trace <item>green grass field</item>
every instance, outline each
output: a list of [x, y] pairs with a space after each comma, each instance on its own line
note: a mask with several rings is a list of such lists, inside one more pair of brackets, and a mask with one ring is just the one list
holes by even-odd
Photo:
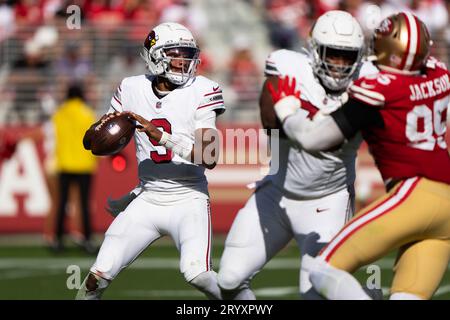
[[[87, 255], [74, 246], [70, 247], [63, 254], [55, 255], [41, 245], [31, 244], [10, 245], [3, 240], [0, 244], [0, 299], [73, 299], [76, 294], [76, 289], [68, 290], [67, 283], [71, 284], [76, 283], [69, 273], [71, 265], [81, 267], [82, 280], [96, 257]], [[178, 270], [178, 252], [168, 239], [163, 239], [152, 247], [148, 249], [127, 269], [119, 275], [104, 294], [104, 299], [204, 299], [203, 295], [188, 285]], [[297, 289], [298, 283], [298, 270], [299, 254], [295, 243], [291, 243], [255, 277], [252, 286], [258, 299], [298, 299]], [[386, 295], [392, 278], [393, 255], [376, 263], [381, 269], [381, 283]], [[448, 271], [434, 299], [450, 299], [450, 274]], [[220, 255], [223, 249], [223, 237], [215, 241], [213, 249], [213, 259], [214, 269], [218, 268]], [[358, 280], [365, 283], [370, 275], [365, 268], [357, 273]]]

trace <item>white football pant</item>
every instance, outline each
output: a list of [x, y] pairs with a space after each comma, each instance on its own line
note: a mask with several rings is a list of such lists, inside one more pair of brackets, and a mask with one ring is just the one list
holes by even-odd
[[211, 260], [210, 256], [211, 244], [211, 229], [209, 205], [209, 199], [195, 198], [165, 206], [153, 204], [142, 199], [142, 193], [129, 204], [125, 210], [117, 216], [108, 229], [96, 260], [90, 271], [108, 280], [113, 280], [121, 270], [131, 264], [140, 254], [144, 250], [157, 239], [168, 234], [173, 240], [180, 253], [180, 270], [188, 283], [201, 273], [211, 270]]
[[[244, 289], [252, 278], [261, 270], [264, 265], [294, 238], [297, 242], [302, 253], [315, 254], [341, 229], [353, 213], [353, 202], [347, 190], [342, 190], [322, 198], [311, 200], [294, 200], [286, 198], [278, 188], [270, 183], [260, 187], [249, 199], [246, 204], [238, 213], [227, 236], [218, 274], [218, 282], [220, 287], [225, 290], [235, 290]], [[300, 274], [300, 292], [304, 293], [312, 287], [307, 272], [303, 270]]]

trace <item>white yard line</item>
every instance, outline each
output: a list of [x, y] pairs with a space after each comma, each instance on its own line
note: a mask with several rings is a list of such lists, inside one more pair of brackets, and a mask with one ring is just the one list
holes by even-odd
[[[96, 258], [81, 258], [77, 257], [71, 258], [66, 257], [62, 258], [21, 258], [23, 257], [5, 258], [1, 257], [0, 260], [0, 269], [18, 268], [21, 269], [58, 269], [65, 268], [70, 265], [76, 265], [83, 269], [89, 268], [94, 262]], [[179, 269], [179, 258], [161, 258], [143, 257], [138, 259], [129, 267], [133, 269]], [[263, 269], [273, 270], [292, 269], [298, 269], [300, 262], [298, 258], [273, 258]], [[383, 269], [391, 269], [394, 264], [394, 259], [387, 258], [373, 263]], [[219, 265], [219, 259], [213, 259], [213, 265], [217, 268]], [[448, 267], [450, 270], [450, 265]]]
[[33, 269], [20, 270], [14, 269], [16, 270], [3, 270], [0, 274], [0, 281], [3, 280], [10, 280], [27, 278], [34, 277], [45, 277], [55, 275], [59, 275], [61, 274], [60, 270], [31, 270]]
[[288, 287], [272, 287], [255, 289], [254, 291], [255, 295], [262, 298], [267, 297], [280, 297], [295, 294], [299, 295], [298, 294], [298, 287], [290, 286]]
[[[58, 269], [65, 268], [70, 265], [76, 265], [83, 269], [89, 268], [94, 263], [95, 259], [93, 258], [19, 258], [0, 258], [0, 269], [18, 268], [23, 269]], [[145, 257], [143, 258], [139, 258], [129, 267], [133, 269], [179, 269], [179, 258], [157, 258]], [[299, 260], [295, 258], [275, 258], [266, 265], [264, 269], [272, 269], [276, 270], [281, 269], [295, 269], [299, 267]], [[215, 266], [219, 266], [219, 259], [213, 259], [213, 263]]]

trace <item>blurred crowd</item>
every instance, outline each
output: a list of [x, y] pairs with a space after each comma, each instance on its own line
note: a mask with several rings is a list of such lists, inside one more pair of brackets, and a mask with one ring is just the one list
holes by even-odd
[[[263, 78], [261, 61], [255, 58], [257, 54], [250, 38], [244, 34], [234, 37], [226, 61], [219, 61], [211, 55], [208, 33], [219, 21], [206, 10], [212, 3], [221, 2], [231, 6], [237, 2], [231, 0], [9, 0], [0, 0], [0, 124], [10, 123], [33, 124], [42, 122], [49, 118], [63, 98], [64, 89], [74, 82], [82, 82], [86, 89], [86, 99], [101, 115], [107, 107], [112, 92], [121, 78], [145, 72], [144, 66], [139, 57], [139, 49], [144, 38], [152, 26], [164, 21], [174, 21], [184, 24], [193, 31], [202, 50], [199, 72], [213, 78], [218, 78], [229, 93], [230, 99], [228, 116], [243, 106], [253, 111], [253, 122], [258, 121], [256, 103]], [[409, 10], [419, 16], [428, 26], [437, 45], [435, 54], [448, 61], [447, 48], [450, 44], [450, 28], [448, 24], [450, 0], [378, 0], [374, 1], [352, 0], [239, 0], [261, 18], [259, 27], [263, 28], [270, 48], [263, 55], [276, 48], [299, 49], [305, 45], [311, 25], [316, 18], [326, 11], [334, 9], [345, 10], [355, 15], [368, 35], [382, 18], [401, 10]]]
[[318, 0], [314, 1], [296, 0], [268, 0], [266, 3], [267, 15], [267, 24], [270, 31], [270, 37], [275, 47], [294, 47], [307, 38], [311, 24], [316, 18], [325, 12], [331, 10], [343, 10], [352, 14], [360, 23], [364, 31], [368, 34], [375, 28], [381, 19], [399, 11], [409, 11], [413, 13], [426, 23], [433, 36], [444, 30], [447, 26], [450, 7], [450, 1], [438, 0], [376, 0], [372, 1], [356, 0]]

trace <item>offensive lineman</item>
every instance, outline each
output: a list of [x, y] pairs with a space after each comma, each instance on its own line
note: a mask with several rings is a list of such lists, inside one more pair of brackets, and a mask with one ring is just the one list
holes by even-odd
[[426, 25], [411, 13], [399, 13], [386, 18], [375, 31], [373, 40], [374, 58], [380, 71], [378, 75], [367, 76], [357, 80], [349, 89], [350, 99], [343, 107], [329, 115], [318, 113], [311, 122], [307, 117], [309, 112], [299, 109], [302, 102], [292, 97], [292, 85], [282, 88], [282, 92], [273, 90], [276, 103], [275, 108], [287, 134], [295, 138], [305, 148], [311, 151], [325, 150], [340, 144], [361, 130], [384, 180], [388, 193], [356, 214], [321, 252], [317, 258], [305, 256], [301, 267], [310, 272], [310, 278], [314, 288], [328, 299], [370, 299], [355, 278], [349, 275], [362, 266], [372, 263], [394, 249], [399, 249], [395, 267], [390, 299], [431, 299], [447, 269], [450, 256], [450, 157], [445, 139], [447, 112], [450, 99], [450, 74], [443, 63], [429, 56], [431, 41]]
[[[121, 112], [128, 112], [140, 125], [135, 134], [136, 152], [140, 185], [122, 201], [122, 209], [108, 229], [96, 260], [77, 295], [77, 299], [99, 299], [103, 292], [120, 271], [132, 263], [145, 248], [164, 235], [170, 235], [180, 253], [180, 270], [188, 282], [212, 299], [220, 299], [215, 272], [211, 270], [211, 222], [207, 182], [204, 173], [205, 167], [211, 169], [215, 166], [218, 156], [218, 148], [211, 158], [198, 158], [198, 153], [211, 143], [217, 147], [218, 139], [214, 136], [216, 116], [225, 111], [222, 92], [218, 84], [202, 76], [194, 76], [199, 62], [199, 49], [190, 31], [182, 25], [175, 23], [162, 23], [154, 28], [145, 39], [142, 55], [148, 67], [149, 74], [125, 78], [113, 96], [109, 112], [88, 130], [83, 143], [89, 150], [93, 132], [97, 126]], [[210, 142], [207, 135], [213, 135]]]
[[[258, 183], [255, 192], [237, 215], [227, 237], [218, 275], [218, 281], [224, 299], [256, 299], [250, 288], [250, 281], [272, 257], [276, 254], [294, 237], [303, 253], [314, 255], [337, 233], [353, 214], [353, 191], [355, 159], [361, 138], [355, 136], [340, 150], [333, 152], [307, 152], [292, 140], [282, 137], [279, 142], [280, 148], [279, 153], [272, 151], [271, 169], [268, 175]], [[300, 53], [287, 50], [279, 50], [270, 54], [266, 62], [265, 73], [267, 78], [260, 98], [261, 118], [265, 129], [279, 129], [273, 109], [273, 102], [265, 84], [271, 83], [276, 86], [278, 76], [289, 76], [297, 78], [297, 88], [302, 92], [301, 101], [313, 112], [320, 110], [330, 113], [340, 107], [348, 99], [345, 91], [352, 78], [359, 73], [363, 51], [364, 37], [358, 22], [349, 13], [342, 11], [330, 11], [318, 18], [311, 31], [310, 52]], [[307, 274], [303, 272], [300, 275], [300, 292], [304, 298], [318, 298], [311, 289]], [[361, 72], [370, 72], [376, 70], [372, 64], [368, 63], [363, 65]]]

